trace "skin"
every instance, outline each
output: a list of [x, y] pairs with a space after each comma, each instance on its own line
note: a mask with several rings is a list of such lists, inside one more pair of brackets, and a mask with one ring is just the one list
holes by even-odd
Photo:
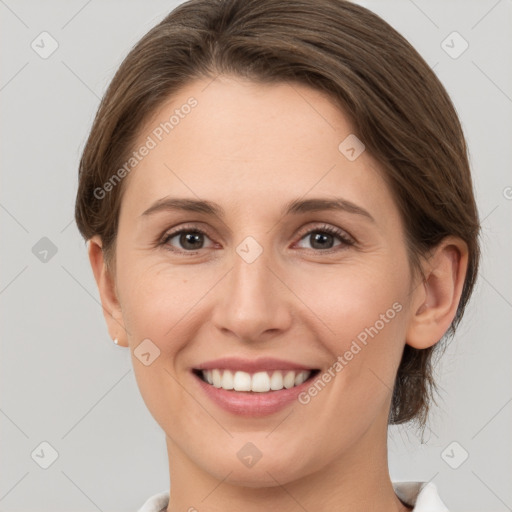
[[[199, 80], [189, 84], [153, 114], [140, 132], [138, 148], [155, 128], [193, 95], [199, 104], [125, 177], [113, 271], [106, 267], [98, 235], [89, 241], [89, 255], [111, 336], [130, 349], [138, 386], [147, 407], [166, 434], [172, 495], [167, 511], [247, 511], [275, 510], [410, 511], [395, 495], [388, 472], [387, 423], [392, 388], [405, 342], [419, 349], [434, 345], [448, 328], [455, 315], [467, 266], [467, 249], [463, 241], [449, 236], [423, 263], [424, 280], [410, 269], [400, 213], [375, 161], [366, 151], [350, 162], [337, 147], [353, 131], [347, 118], [323, 93], [295, 84], [264, 85], [222, 75], [215, 80]], [[372, 325], [396, 302], [403, 308], [307, 405], [296, 403], [264, 418], [243, 418], [222, 410], [201, 392], [189, 370], [200, 363], [227, 355], [253, 358], [263, 355], [282, 358], [326, 371], [364, 329]], [[327, 198], [342, 197], [367, 211], [372, 218], [344, 211], [321, 211], [282, 216], [280, 210], [291, 199]], [[166, 196], [211, 200], [226, 210], [223, 219], [203, 213], [171, 211], [142, 215], [153, 203]], [[184, 226], [206, 230], [193, 251], [177, 236], [157, 246], [164, 234]], [[147, 337], [160, 349], [160, 356], [147, 367], [134, 356], [134, 349]], [[350, 246], [333, 235], [319, 248], [313, 236], [324, 224], [342, 229], [355, 243]], [[264, 250], [250, 265], [235, 250], [250, 235]], [[249, 469], [236, 456], [247, 442], [255, 444], [263, 457]]]

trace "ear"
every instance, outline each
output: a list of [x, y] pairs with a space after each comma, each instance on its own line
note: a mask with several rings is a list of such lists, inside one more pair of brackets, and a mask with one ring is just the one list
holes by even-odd
[[127, 347], [128, 343], [126, 330], [124, 324], [121, 307], [119, 302], [114, 279], [106, 265], [102, 248], [101, 238], [97, 235], [88, 240], [88, 255], [99, 292], [104, 315], [111, 339], [118, 338], [118, 344]]
[[450, 236], [444, 239], [434, 250], [432, 254], [422, 265], [423, 273], [425, 277], [422, 285], [416, 287], [413, 293], [411, 317], [407, 332], [406, 343], [414, 348], [423, 349], [434, 345], [439, 341], [449, 328], [455, 316], [462, 292], [468, 264], [468, 251], [467, 244], [461, 239]]

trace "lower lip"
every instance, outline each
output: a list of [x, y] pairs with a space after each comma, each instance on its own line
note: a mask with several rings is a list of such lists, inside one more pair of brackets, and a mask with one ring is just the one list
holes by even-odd
[[254, 417], [269, 415], [278, 412], [297, 400], [300, 393], [310, 386], [312, 379], [310, 378], [303, 383], [292, 388], [260, 393], [258, 392], [242, 392], [230, 391], [218, 388], [204, 381], [192, 371], [192, 376], [209, 398], [216, 404], [225, 410], [236, 415]]

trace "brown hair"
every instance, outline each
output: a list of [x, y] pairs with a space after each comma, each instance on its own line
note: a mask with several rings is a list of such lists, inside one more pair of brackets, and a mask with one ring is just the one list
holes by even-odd
[[[458, 236], [467, 243], [469, 250], [468, 268], [456, 316], [446, 335], [452, 335], [460, 320], [476, 280], [479, 258], [479, 220], [474, 198], [465, 138], [454, 107], [446, 91], [434, 73], [418, 53], [397, 31], [371, 11], [345, 0], [191, 0], [178, 6], [138, 42], [121, 64], [102, 100], [81, 158], [75, 216], [78, 228], [86, 240], [97, 234], [101, 237], [107, 265], [112, 266], [119, 211], [123, 190], [122, 182], [99, 199], [97, 192], [126, 160], [143, 124], [160, 105], [188, 83], [197, 78], [212, 78], [221, 73], [235, 75], [264, 83], [297, 82], [327, 93], [351, 121], [354, 132], [364, 143], [368, 152], [378, 161], [403, 218], [411, 261], [416, 268], [419, 259], [448, 235]], [[424, 426], [435, 385], [432, 373], [432, 355], [438, 344], [422, 350], [405, 345], [394, 387], [389, 422], [399, 424], [413, 419]]]

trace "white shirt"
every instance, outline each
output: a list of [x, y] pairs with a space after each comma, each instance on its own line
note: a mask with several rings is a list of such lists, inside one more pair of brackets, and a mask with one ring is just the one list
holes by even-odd
[[[393, 485], [396, 495], [404, 502], [413, 507], [413, 512], [449, 512], [447, 508], [441, 500], [436, 487], [434, 483], [428, 482], [394, 482]], [[137, 512], [165, 512], [169, 502], [169, 491], [164, 491], [149, 498]]]

